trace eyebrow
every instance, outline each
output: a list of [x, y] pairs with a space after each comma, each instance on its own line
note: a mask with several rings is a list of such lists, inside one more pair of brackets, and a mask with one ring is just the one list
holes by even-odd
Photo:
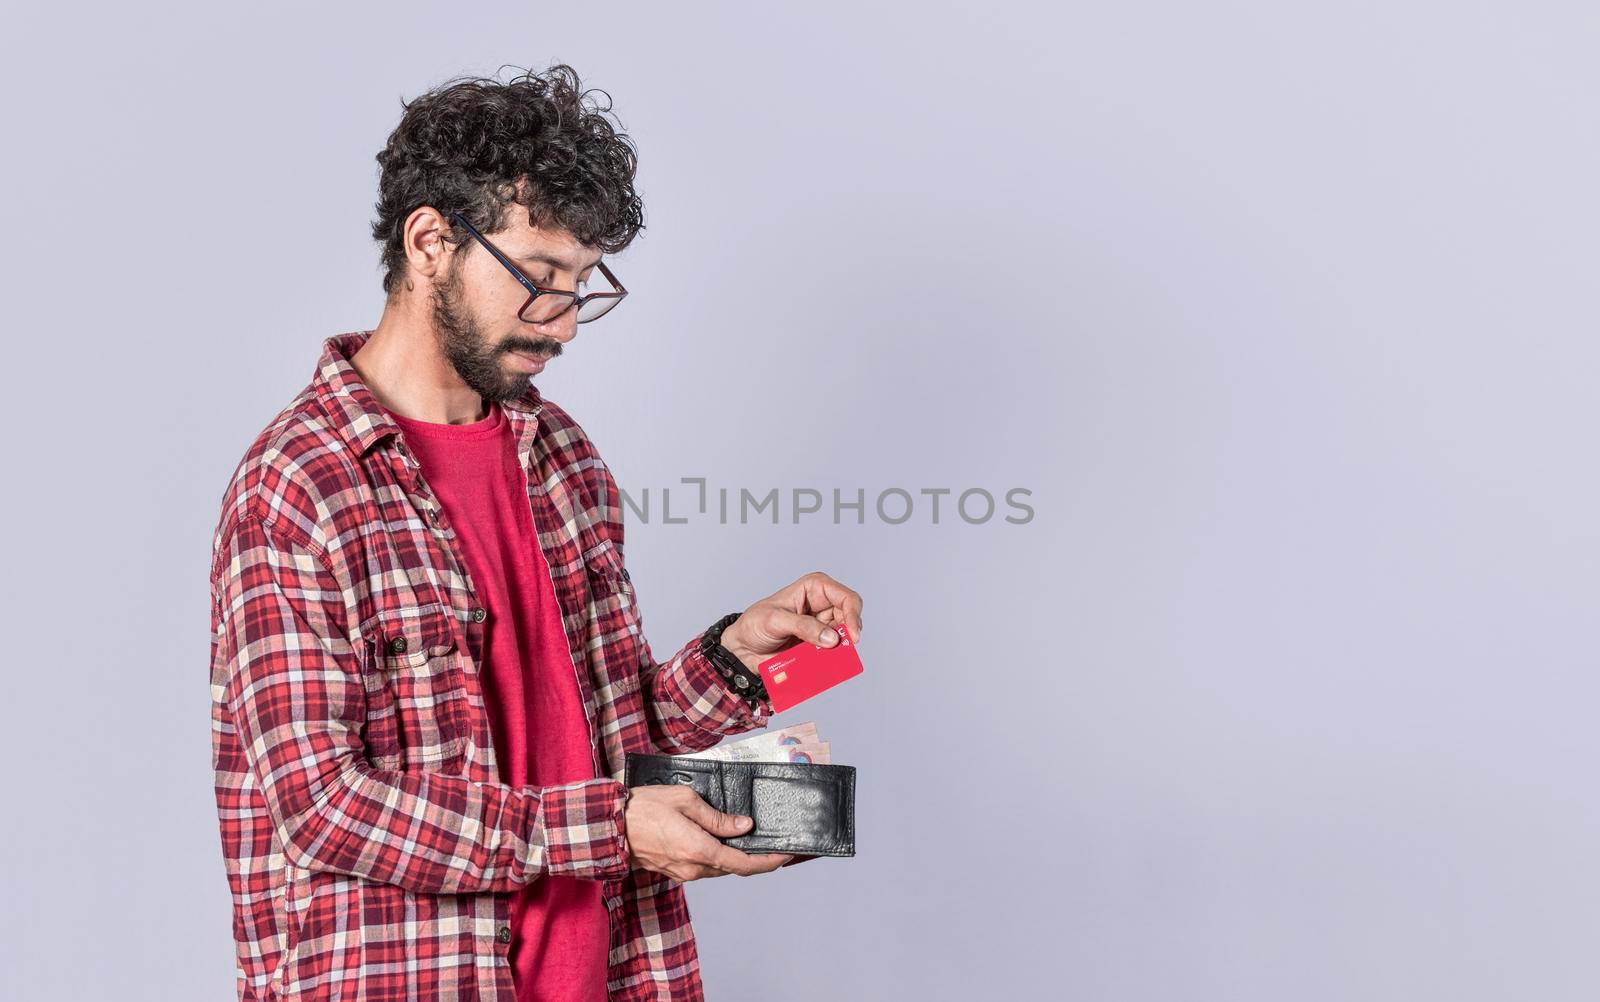
[[[509, 255], [515, 260], [532, 263], [536, 262], [546, 264], [558, 269], [573, 270], [567, 261], [553, 255], [542, 252], [532, 252], [524, 255]], [[589, 263], [587, 267], [591, 268], [598, 264], [604, 254]]]

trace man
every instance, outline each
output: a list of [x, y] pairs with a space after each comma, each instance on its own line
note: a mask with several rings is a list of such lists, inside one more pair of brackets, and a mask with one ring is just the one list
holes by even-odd
[[376, 237], [382, 242], [387, 300], [377, 328], [327, 338], [311, 382], [254, 440], [227, 487], [212, 544], [212, 725], [216, 799], [231, 892], [240, 1000], [492, 1000], [496, 1002], [703, 999], [698, 958], [681, 882], [712, 876], [768, 872], [794, 857], [740, 852], [718, 840], [747, 830], [749, 819], [719, 813], [686, 787], [623, 787], [626, 751], [688, 753], [768, 723], [772, 709], [753, 666], [797, 639], [831, 645], [839, 622], [860, 634], [860, 596], [818, 571], [715, 623], [660, 663], [648, 647], [624, 553], [618, 486], [579, 424], [529, 382], [587, 324], [614, 308], [626, 292], [600, 257], [626, 247], [642, 227], [631, 146], [588, 101], [569, 66], [503, 83], [469, 79], [411, 101], [382, 154]]

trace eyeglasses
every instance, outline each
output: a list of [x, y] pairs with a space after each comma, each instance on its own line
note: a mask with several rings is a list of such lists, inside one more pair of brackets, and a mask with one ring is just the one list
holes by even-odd
[[598, 291], [580, 295], [577, 291], [552, 289], [537, 285], [515, 264], [480, 233], [458, 212], [452, 212], [450, 218], [463, 226], [531, 293], [518, 312], [519, 319], [528, 323], [547, 323], [554, 320], [576, 305], [578, 323], [586, 323], [599, 318], [616, 306], [628, 293], [603, 261], [597, 262], [597, 268], [615, 291]]

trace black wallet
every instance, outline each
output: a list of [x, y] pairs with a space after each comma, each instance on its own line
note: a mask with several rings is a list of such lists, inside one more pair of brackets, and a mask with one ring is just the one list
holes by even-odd
[[780, 852], [802, 857], [855, 855], [854, 795], [855, 767], [849, 765], [747, 761], [723, 761], [684, 756], [627, 752], [623, 783], [629, 787], [660, 784], [680, 784], [692, 787], [699, 796], [721, 812], [750, 816], [754, 822], [748, 833], [719, 839], [727, 845], [751, 853]]

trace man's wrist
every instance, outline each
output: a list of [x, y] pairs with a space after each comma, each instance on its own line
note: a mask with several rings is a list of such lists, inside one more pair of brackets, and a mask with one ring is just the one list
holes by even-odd
[[741, 658], [721, 643], [722, 632], [743, 614], [735, 612], [727, 614], [709, 627], [702, 636], [700, 650], [723, 677], [731, 690], [753, 704], [767, 698], [767, 693], [760, 674], [746, 666]]

